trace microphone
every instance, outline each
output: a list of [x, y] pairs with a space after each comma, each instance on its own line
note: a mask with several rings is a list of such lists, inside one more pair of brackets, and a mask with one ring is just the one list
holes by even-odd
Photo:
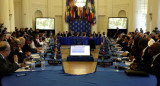
[[22, 73], [20, 74], [16, 74], [16, 77], [25, 76], [28, 74], [26, 73]]

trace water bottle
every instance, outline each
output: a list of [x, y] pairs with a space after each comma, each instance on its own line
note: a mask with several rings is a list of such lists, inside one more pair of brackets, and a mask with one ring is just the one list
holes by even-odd
[[44, 58], [41, 58], [41, 69], [44, 70], [45, 70], [45, 62]]
[[34, 71], [35, 69], [35, 63], [34, 59], [32, 59], [31, 66], [31, 71]]
[[56, 61], [56, 53], [55, 51], [54, 58]]
[[114, 67], [116, 72], [119, 72], [119, 63], [115, 62], [114, 65]]

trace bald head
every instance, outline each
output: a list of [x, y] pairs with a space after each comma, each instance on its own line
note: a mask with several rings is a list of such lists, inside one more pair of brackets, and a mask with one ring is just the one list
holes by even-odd
[[0, 44], [0, 54], [1, 54], [5, 57], [3, 58], [7, 58], [8, 55], [9, 57], [10, 51], [10, 47], [9, 43], [5, 41], [1, 41]]
[[20, 40], [18, 39], [12, 39], [10, 43], [11, 47], [15, 49], [17, 49], [18, 48], [20, 44]]
[[17, 38], [20, 40], [20, 47], [22, 48], [25, 44], [25, 39], [26, 38], [22, 37]]
[[159, 53], [160, 53], [160, 43], [158, 42], [153, 43], [150, 47], [149, 46], [148, 53], [155, 55]]
[[10, 46], [8, 42], [4, 41], [1, 41], [0, 44], [0, 52], [3, 51], [9, 47], [7, 46]]

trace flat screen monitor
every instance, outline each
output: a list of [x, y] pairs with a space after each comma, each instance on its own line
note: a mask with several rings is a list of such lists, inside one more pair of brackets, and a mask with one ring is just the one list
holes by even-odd
[[108, 20], [108, 29], [117, 29], [117, 27], [120, 29], [127, 29], [127, 17], [109, 17]]
[[53, 18], [36, 18], [36, 29], [43, 30], [54, 30], [55, 28], [55, 19]]
[[90, 46], [88, 45], [71, 45], [70, 50], [70, 56], [90, 56]]

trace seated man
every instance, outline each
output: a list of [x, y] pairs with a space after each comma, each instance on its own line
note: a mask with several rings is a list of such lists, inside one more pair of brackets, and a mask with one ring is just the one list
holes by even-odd
[[149, 66], [143, 65], [139, 65], [135, 64], [133, 65], [132, 63], [131, 68], [132, 69], [136, 69], [143, 70], [155, 75], [157, 78], [158, 81], [160, 78], [160, 65], [159, 67], [160, 63], [160, 43], [156, 42], [157, 43], [153, 43], [148, 49], [148, 53], [152, 55], [152, 58], [150, 60]]
[[[18, 60], [15, 56], [14, 60], [14, 63], [10, 63], [10, 62], [6, 60], [8, 59], [6, 59], [8, 55], [9, 55], [11, 50], [10, 51], [10, 46], [8, 42], [4, 41], [1, 41], [0, 44], [0, 80], [2, 76], [8, 75], [12, 73], [18, 69], [19, 68], [18, 63], [17, 65]], [[1, 83], [0, 85], [1, 86]]]
[[90, 45], [90, 50], [94, 50], [96, 46], [95, 43], [95, 39], [94, 41], [93, 36], [91, 36], [88, 42], [88, 45]]
[[26, 40], [25, 44], [22, 49], [22, 50], [24, 53], [28, 52], [35, 53], [40, 52], [38, 48], [31, 48], [30, 45], [33, 41], [33, 38], [32, 37], [28, 37]]
[[8, 60], [12, 63], [14, 63], [14, 58], [15, 56], [19, 58], [18, 59], [19, 61], [17, 62], [22, 63], [23, 63], [24, 57], [20, 56], [19, 55], [19, 51], [18, 50], [20, 41], [17, 39], [12, 39], [10, 43], [11, 51], [8, 57]]

